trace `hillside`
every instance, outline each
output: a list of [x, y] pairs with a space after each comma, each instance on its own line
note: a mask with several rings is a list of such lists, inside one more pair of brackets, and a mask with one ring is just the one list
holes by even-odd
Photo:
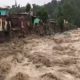
[[[52, 0], [52, 1], [47, 4], [46, 4], [40, 7], [46, 8], [44, 9], [47, 10], [49, 17], [50, 18], [52, 18], [58, 20], [59, 17], [64, 17], [62, 18], [68, 21], [68, 22], [74, 25], [80, 26], [80, 9], [79, 11], [80, 7], [80, 0], [63, 0], [59, 1], [55, 0]], [[39, 9], [38, 6], [37, 8]], [[36, 9], [36, 8], [35, 7], [35, 9]], [[61, 13], [61, 14], [60, 15], [60, 13]]]

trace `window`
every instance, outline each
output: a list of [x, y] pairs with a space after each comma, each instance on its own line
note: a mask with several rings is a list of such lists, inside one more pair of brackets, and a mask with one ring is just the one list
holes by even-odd
[[1, 16], [1, 11], [0, 14]]

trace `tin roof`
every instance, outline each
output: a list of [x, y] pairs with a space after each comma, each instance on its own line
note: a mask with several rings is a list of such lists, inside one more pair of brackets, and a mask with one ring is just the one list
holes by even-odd
[[10, 7], [8, 6], [6, 7], [0, 7], [0, 10], [9, 10]]

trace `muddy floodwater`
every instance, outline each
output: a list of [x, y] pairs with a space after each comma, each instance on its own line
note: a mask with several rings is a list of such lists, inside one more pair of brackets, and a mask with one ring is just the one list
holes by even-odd
[[73, 30], [59, 34], [48, 36], [42, 37], [34, 35], [27, 36], [26, 38], [22, 39], [14, 39], [11, 41], [7, 43], [7, 42], [0, 44], [0, 80], [80, 80], [80, 29], [76, 29], [78, 30]]

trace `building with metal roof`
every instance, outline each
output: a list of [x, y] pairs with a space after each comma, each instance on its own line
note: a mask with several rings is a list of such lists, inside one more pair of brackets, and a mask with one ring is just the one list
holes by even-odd
[[0, 7], [0, 16], [4, 16], [8, 15], [9, 11], [9, 7]]

